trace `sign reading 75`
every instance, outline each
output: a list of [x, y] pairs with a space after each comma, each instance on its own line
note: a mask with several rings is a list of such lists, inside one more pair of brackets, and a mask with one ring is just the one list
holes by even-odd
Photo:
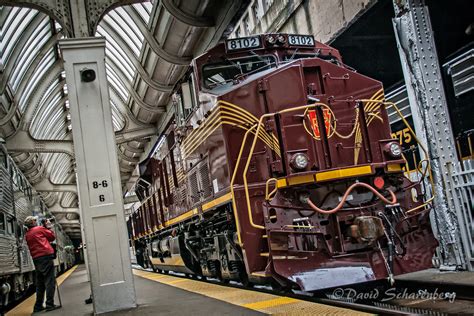
[[411, 133], [408, 127], [403, 129], [392, 133], [392, 138], [397, 139], [398, 139], [399, 143], [402, 145], [410, 144], [412, 142], [413, 138]]

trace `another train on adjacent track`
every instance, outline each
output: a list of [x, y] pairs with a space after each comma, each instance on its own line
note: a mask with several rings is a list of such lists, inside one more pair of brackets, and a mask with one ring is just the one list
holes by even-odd
[[145, 259], [155, 270], [179, 272], [255, 284], [271, 284], [281, 288], [311, 291], [389, 278], [395, 275], [430, 268], [437, 242], [429, 225], [430, 200], [425, 197], [424, 177], [428, 175], [429, 161], [420, 162], [420, 181], [412, 182], [403, 173], [404, 158], [400, 144], [391, 137], [386, 107], [396, 105], [385, 102], [382, 84], [357, 72], [344, 64], [338, 50], [313, 40], [313, 36], [286, 34], [266, 34], [243, 38], [229, 39], [196, 58], [176, 89], [172, 99], [176, 110], [150, 156], [139, 165], [140, 176], [134, 188], [142, 204], [128, 219], [128, 229], [138, 254], [145, 253]]
[[[0, 144], [0, 313], [3, 307], [22, 298], [34, 284], [34, 265], [27, 246], [25, 238], [26, 228], [22, 225], [28, 215], [38, 216], [40, 220], [47, 217], [51, 217], [46, 206], [32, 186], [7, 152], [5, 146]], [[53, 229], [56, 235], [56, 254], [55, 265], [58, 273], [65, 271], [73, 265], [75, 261], [72, 242], [60, 225], [53, 222]]]

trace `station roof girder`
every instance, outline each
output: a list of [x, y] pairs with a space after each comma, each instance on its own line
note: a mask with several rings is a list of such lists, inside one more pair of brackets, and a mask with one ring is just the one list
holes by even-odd
[[73, 191], [75, 169], [71, 122], [68, 101], [68, 88], [66, 84], [63, 64], [57, 42], [63, 38], [94, 36], [106, 36], [106, 65], [113, 122], [118, 150], [122, 184], [125, 191], [136, 178], [134, 174], [136, 164], [145, 156], [149, 141], [161, 133], [162, 117], [171, 117], [170, 98], [177, 81], [186, 70], [192, 58], [215, 44], [229, 28], [235, 15], [246, 4], [246, 0], [234, 1], [229, 0], [204, 2], [196, 0], [185, 1], [93, 0], [76, 1], [60, 0], [0, 0], [0, 20], [5, 27], [5, 35], [2, 39], [2, 76], [0, 80], [0, 137], [5, 138], [7, 148], [29, 180], [37, 189], [53, 213], [64, 214], [60, 210], [64, 207], [71, 210], [77, 209], [77, 194]]

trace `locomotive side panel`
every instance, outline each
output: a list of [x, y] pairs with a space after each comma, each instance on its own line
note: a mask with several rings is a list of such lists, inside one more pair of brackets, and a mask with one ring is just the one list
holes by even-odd
[[204, 113], [196, 112], [192, 119], [201, 123], [188, 131], [187, 137], [183, 139], [181, 150], [181, 157], [184, 162], [185, 176], [187, 180], [189, 198], [188, 210], [228, 192], [229, 180], [229, 170], [227, 166], [226, 142], [224, 140], [223, 127], [230, 122], [225, 112], [219, 107], [215, 107]]

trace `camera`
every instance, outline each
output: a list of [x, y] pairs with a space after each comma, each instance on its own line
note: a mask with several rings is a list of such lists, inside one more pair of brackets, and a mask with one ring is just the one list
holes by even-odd
[[55, 220], [55, 218], [53, 217], [49, 218], [43, 218], [40, 223], [40, 225], [44, 227], [45, 228], [51, 229], [52, 226]]
[[91, 82], [95, 80], [96, 78], [96, 74], [94, 70], [92, 69], [84, 69], [80, 71], [81, 81], [84, 82]]

